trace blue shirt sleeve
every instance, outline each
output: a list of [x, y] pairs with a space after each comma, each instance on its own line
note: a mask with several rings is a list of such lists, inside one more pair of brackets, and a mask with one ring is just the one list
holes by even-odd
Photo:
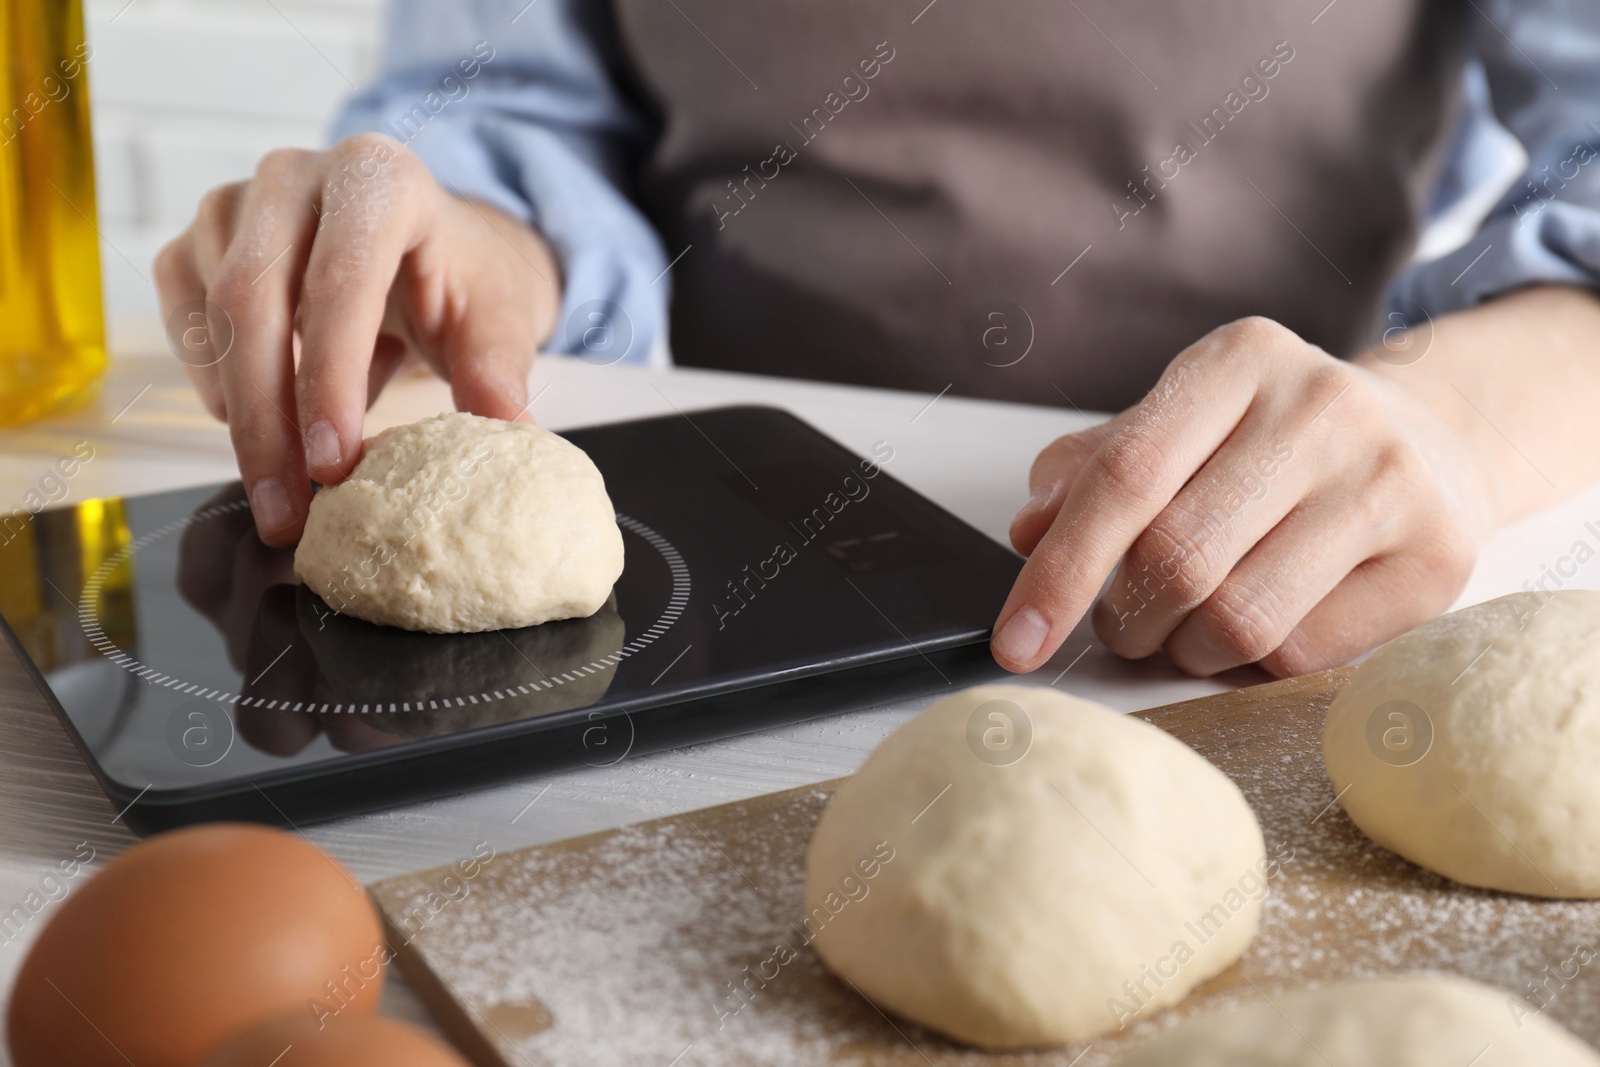
[[597, 364], [662, 361], [668, 289], [667, 262], [658, 234], [628, 196], [631, 173], [657, 134], [653, 124], [625, 97], [612, 74], [617, 42], [606, 5], [575, 0], [392, 0], [387, 8], [383, 65], [378, 82], [347, 103], [332, 128], [336, 138], [363, 131], [382, 131], [405, 143], [450, 191], [486, 202], [539, 229], [562, 267], [563, 307], [546, 350], [577, 355]]
[[1389, 290], [1389, 308], [1410, 323], [1463, 308], [1517, 288], [1543, 282], [1600, 287], [1600, 118], [1600, 0], [1470, 0], [1467, 12], [1478, 60], [1469, 70], [1467, 115], [1451, 154], [1434, 208], [1437, 216], [1471, 196], [1473, 188], [1504, 183], [1505, 130], [1525, 149], [1527, 164], [1493, 205], [1475, 235], [1458, 249], [1405, 270]]

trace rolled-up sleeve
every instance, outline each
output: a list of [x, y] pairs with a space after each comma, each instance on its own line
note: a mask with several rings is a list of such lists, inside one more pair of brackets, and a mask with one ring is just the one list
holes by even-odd
[[345, 105], [332, 130], [335, 138], [362, 131], [385, 132], [407, 144], [448, 190], [495, 206], [538, 229], [553, 249], [562, 269], [563, 308], [546, 348], [604, 362], [647, 362], [660, 357], [668, 293], [667, 263], [658, 235], [629, 197], [631, 176], [656, 135], [653, 124], [622, 92], [612, 71], [620, 60], [608, 5], [577, 0], [390, 0], [386, 17], [386, 46], [380, 79]]
[[1529, 160], [1525, 171], [1491, 210], [1473, 238], [1445, 256], [1411, 266], [1391, 285], [1389, 306], [1411, 322], [1464, 308], [1511, 290], [1544, 282], [1600, 287], [1600, 75], [1600, 0], [1468, 0], [1470, 24], [1495, 118], [1523, 144]]

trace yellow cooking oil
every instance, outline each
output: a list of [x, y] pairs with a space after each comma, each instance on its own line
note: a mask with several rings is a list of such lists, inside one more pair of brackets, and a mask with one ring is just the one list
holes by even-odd
[[92, 51], [85, 38], [81, 0], [0, 0], [0, 426], [26, 422], [77, 405], [95, 393], [106, 363], [88, 86]]

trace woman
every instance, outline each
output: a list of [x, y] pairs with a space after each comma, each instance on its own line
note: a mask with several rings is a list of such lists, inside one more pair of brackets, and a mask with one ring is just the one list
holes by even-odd
[[[1036, 459], [1011, 539], [1030, 558], [997, 621], [992, 651], [1012, 671], [1038, 668], [1092, 604], [1098, 634], [1125, 657], [1165, 650], [1182, 669], [1204, 675], [1252, 661], [1285, 675], [1337, 664], [1445, 609], [1461, 589], [1485, 533], [1599, 476], [1600, 192], [1591, 105], [1600, 100], [1600, 3], [1547, 0], [1196, 0], [1012, 0], [855, 4], [840, 0], [485, 0], [471, 5], [400, 0], [391, 7], [385, 78], [346, 109], [332, 150], [271, 152], [250, 181], [215, 189], [156, 265], [165, 310], [202, 298], [228, 313], [235, 337], [229, 358], [191, 372], [210, 410], [228, 420], [260, 534], [273, 545], [295, 541], [316, 481], [337, 483], [359, 459], [363, 410], [409, 350], [449, 378], [458, 407], [494, 417], [524, 417], [528, 365], [539, 347], [610, 361], [661, 358], [670, 291], [672, 356], [680, 363], [1115, 410], [1111, 423], [1057, 440]], [[1406, 266], [1422, 223], [1496, 194], [1494, 111], [1532, 158], [1469, 241], [1451, 254]]]

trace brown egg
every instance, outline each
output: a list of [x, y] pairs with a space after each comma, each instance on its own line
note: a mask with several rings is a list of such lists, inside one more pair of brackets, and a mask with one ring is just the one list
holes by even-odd
[[323, 1026], [308, 1014], [302, 1013], [254, 1027], [230, 1039], [202, 1063], [204, 1067], [333, 1067], [467, 1067], [466, 1061], [445, 1045], [416, 1028], [381, 1016], [342, 1016]]
[[194, 1067], [226, 1038], [251, 1025], [292, 1013], [331, 1018], [370, 1013], [377, 1005], [388, 955], [376, 910], [347, 870], [298, 836], [254, 825], [219, 824], [168, 832], [131, 847], [60, 904], [19, 971], [8, 1013], [9, 1044], [16, 1067]]

